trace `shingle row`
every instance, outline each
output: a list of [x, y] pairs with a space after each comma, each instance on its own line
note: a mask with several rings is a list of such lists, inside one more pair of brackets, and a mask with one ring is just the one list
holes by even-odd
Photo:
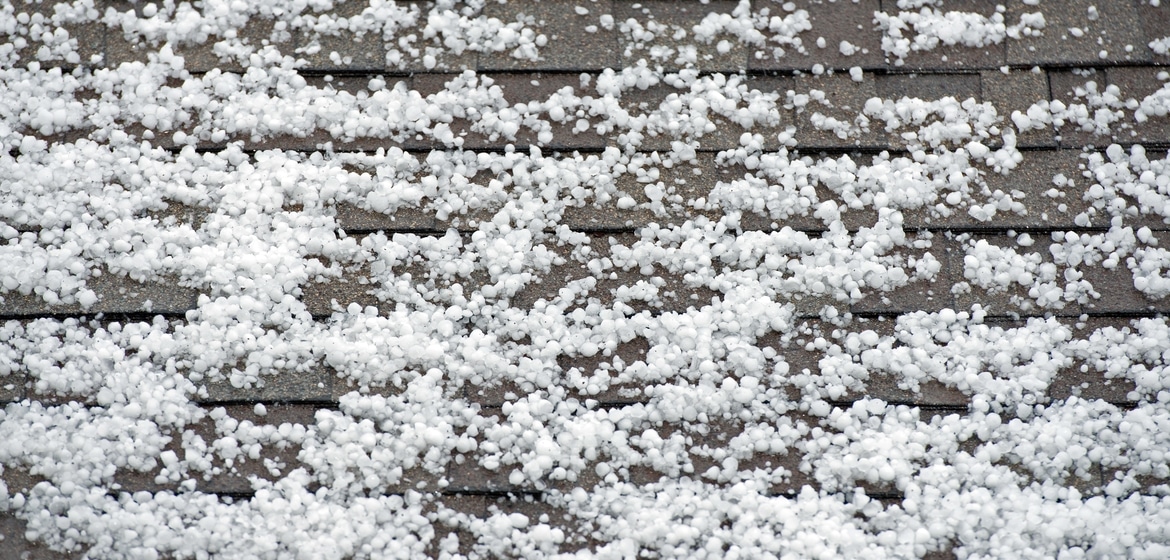
[[[679, 68], [686, 59], [701, 70], [718, 72], [811, 70], [816, 64], [826, 68], [945, 70], [991, 69], [1000, 67], [1063, 66], [1168, 63], [1170, 59], [1150, 48], [1149, 42], [1164, 38], [1170, 25], [1166, 11], [1144, 0], [1111, 1], [1073, 0], [1045, 13], [1045, 26], [1036, 26], [1038, 33], [1010, 33], [1005, 30], [1039, 8], [1015, 1], [1001, 11], [998, 4], [973, 0], [951, 0], [933, 8], [941, 18], [950, 11], [978, 15], [985, 25], [1001, 24], [995, 42], [966, 45], [961, 36], [943, 36], [920, 42], [903, 57], [885, 53], [899, 37], [880, 27], [876, 14], [896, 19], [918, 9], [900, 9], [894, 0], [863, 0], [852, 2], [813, 0], [753, 6], [746, 23], [761, 30], [765, 39], [761, 44], [744, 44], [730, 27], [707, 40], [694, 41], [694, 28], [711, 14], [734, 16], [739, 3], [725, 0], [706, 2], [606, 0], [526, 1], [485, 4], [481, 15], [508, 23], [523, 22], [545, 41], [536, 60], [515, 57], [508, 51], [482, 52], [439, 49], [427, 60], [426, 46], [441, 47], [440, 38], [423, 36], [430, 4], [402, 3], [423, 10], [417, 23], [386, 38], [373, 33], [348, 31], [320, 34], [263, 16], [255, 16], [235, 37], [254, 48], [270, 44], [290, 53], [295, 49], [307, 62], [306, 69], [317, 71], [425, 71], [437, 68], [460, 70], [586, 71], [627, 66], [644, 57], [667, 70]], [[64, 26], [79, 43], [82, 64], [94, 63], [93, 56], [102, 55], [98, 66], [145, 60], [159, 45], [123, 35], [120, 29], [95, 22]], [[213, 45], [223, 37], [213, 36], [198, 45], [175, 45], [176, 53], [185, 57], [189, 71], [238, 68], [230, 57], [217, 55]], [[96, 1], [97, 13], [134, 11], [144, 18], [145, 4], [119, 0]], [[346, 2], [327, 12], [308, 14], [338, 18], [361, 17], [363, 6]], [[52, 15], [51, 5], [16, 3], [16, 13]], [[34, 37], [20, 52], [26, 60], [33, 60], [40, 45]], [[904, 18], [911, 26], [899, 35], [914, 40], [913, 20]], [[768, 27], [768, 23], [787, 19], [785, 25]]]

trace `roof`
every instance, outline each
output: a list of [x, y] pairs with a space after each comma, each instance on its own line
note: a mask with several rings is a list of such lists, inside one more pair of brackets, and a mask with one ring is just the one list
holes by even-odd
[[1157, 1], [1015, 0], [1001, 4], [960, 0], [346, 2], [151, 3], [115, 0], [61, 4], [15, 0], [0, 14], [0, 356], [0, 558], [109, 558], [189, 556], [350, 558], [491, 556], [848, 557], [1166, 556], [1170, 312], [1170, 9]]

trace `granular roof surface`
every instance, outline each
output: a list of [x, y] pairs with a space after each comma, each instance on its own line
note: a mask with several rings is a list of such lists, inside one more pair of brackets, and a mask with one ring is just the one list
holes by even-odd
[[313, 558], [1170, 558], [1170, 8], [1155, 0], [811, 0], [794, 1], [458, 0], [6, 1], [0, 14], [0, 559]]

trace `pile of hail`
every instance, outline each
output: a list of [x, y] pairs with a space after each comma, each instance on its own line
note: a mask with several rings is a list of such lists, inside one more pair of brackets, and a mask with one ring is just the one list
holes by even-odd
[[[860, 55], [854, 44], [825, 45], [806, 10], [788, 2], [763, 9], [746, 1], [686, 28], [633, 17], [621, 22], [599, 3], [582, 0], [573, 13], [625, 38], [638, 62], [581, 76], [577, 84], [530, 103], [510, 104], [492, 74], [449, 72], [440, 91], [421, 93], [402, 80], [367, 75], [355, 93], [299, 71], [339, 35], [382, 37], [386, 68], [440, 69], [450, 57], [496, 55], [534, 62], [551, 41], [538, 17], [491, 18], [481, 0], [433, 2], [278, 0], [130, 3], [78, 0], [49, 7], [17, 0], [0, 11], [0, 310], [0, 390], [19, 395], [0, 410], [0, 517], [18, 520], [26, 539], [95, 559], [460, 557], [910, 558], [946, 550], [964, 558], [1166, 558], [1170, 551], [1170, 323], [1153, 313], [1105, 323], [1076, 311], [1103, 296], [1084, 270], [1130, 270], [1134, 288], [1153, 302], [1170, 295], [1170, 158], [1136, 144], [1080, 152], [1078, 175], [1052, 177], [1045, 196], [1068, 201], [1074, 227], [986, 236], [905, 226], [911, 215], [989, 225], [1024, 212], [1023, 192], [990, 186], [1036, 157], [1016, 140], [1038, 129], [1108, 138], [1168, 117], [1170, 85], [1136, 98], [1089, 76], [1072, 101], [1037, 99], [1028, 109], [1009, 111], [975, 99], [872, 98], [844, 113], [823, 90], [760, 91], [747, 75], [699, 72], [699, 51], [749, 48], [773, 56]], [[933, 48], [993, 46], [1046, 32], [1043, 5], [1018, 18], [951, 11], [930, 0], [901, 0], [872, 22], [891, 65]], [[973, 293], [1011, 293], [1022, 315], [1010, 318], [980, 302], [864, 318], [850, 310], [925, 281], [956, 302]], [[304, 391], [320, 401], [303, 417], [280, 416], [278, 402], [215, 401], [213, 388], [256, 393], [328, 372]], [[188, 310], [155, 314], [156, 300], [121, 315], [94, 312], [135, 284], [196, 293]], [[150, 47], [140, 61], [110, 65], [71, 32], [87, 24]], [[869, 155], [804, 155], [801, 135], [810, 131], [848, 141], [878, 132], [899, 144]], [[1125, 389], [1117, 402], [1051, 391], [1068, 372], [1091, 371]], [[444, 227], [346, 233], [346, 215], [423, 216]], [[648, 216], [619, 233], [574, 230], [565, 217], [590, 210]], [[311, 313], [306, 293], [346, 281], [374, 304], [334, 301], [331, 314]], [[453, 123], [460, 118], [485, 139], [534, 138], [522, 149], [470, 150]], [[548, 148], [558, 134], [598, 134], [610, 147], [561, 153]], [[888, 395], [922, 393], [942, 386], [962, 404], [934, 408]], [[205, 46], [231, 70], [189, 71], [183, 52]], [[433, 149], [333, 150], [360, 137], [399, 147], [423, 137]], [[268, 139], [322, 137], [317, 150], [255, 149]], [[732, 150], [703, 151], [703, 139], [728, 128], [743, 129]], [[624, 101], [650, 87], [671, 92], [653, 107]], [[270, 41], [248, 41], [241, 30], [264, 25]], [[781, 114], [800, 114], [812, 128], [797, 130]], [[236, 489], [215, 491], [216, 481], [235, 476]], [[495, 491], [463, 490], [485, 479]]]

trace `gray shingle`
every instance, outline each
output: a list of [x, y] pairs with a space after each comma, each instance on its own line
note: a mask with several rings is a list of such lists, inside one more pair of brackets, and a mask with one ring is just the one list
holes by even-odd
[[899, 99], [903, 97], [919, 98], [925, 100], [935, 100], [952, 96], [960, 102], [969, 98], [981, 101], [980, 74], [968, 74], [948, 73], [946, 74], [890, 74], [877, 76], [876, 83], [877, 95], [884, 99]]
[[[1007, 7], [1006, 20], [1010, 25], [1018, 22], [1022, 14], [1039, 11], [1043, 12], [1046, 24], [1041, 35], [1007, 40], [1007, 63], [1013, 65], [1068, 65], [1148, 61], [1148, 50], [1141, 48], [1145, 43], [1140, 14], [1136, 8], [1137, 2], [1130, 0], [1103, 2], [1091, 0], [1066, 0], [1060, 4], [1058, 9], [1045, 9], [1049, 5], [1035, 6], [1012, 2]], [[1091, 14], [1094, 9], [1096, 13], [1096, 20]], [[1127, 47], [1131, 47], [1132, 52], [1127, 52]]]
[[[175, 54], [184, 58], [184, 68], [191, 73], [202, 73], [217, 68], [224, 72], [242, 73], [244, 66], [234, 57], [217, 55], [214, 45], [226, 39], [220, 36], [212, 36], [200, 43], [183, 43], [172, 45]], [[277, 21], [256, 15], [252, 17], [246, 26], [236, 30], [238, 42], [251, 48], [252, 53], [270, 45], [287, 54], [292, 54], [295, 47], [292, 34], [285, 30], [277, 31]], [[161, 45], [157, 45], [135, 39], [128, 39], [117, 27], [105, 30], [105, 67], [115, 67], [126, 62], [147, 62], [150, 54], [158, 51]], [[121, 1], [115, 1], [121, 11], [132, 9], [140, 10], [144, 3], [134, 5]]]
[[1100, 294], [1100, 298], [1093, 298], [1081, 307], [1087, 313], [1131, 313], [1154, 312], [1164, 313], [1170, 311], [1170, 298], [1155, 298], [1147, 295], [1135, 287], [1133, 274], [1124, 262], [1115, 268], [1107, 269], [1099, 265], [1093, 266], [1082, 266], [1078, 268], [1084, 275], [1084, 279], [1091, 283], [1094, 290]]
[[819, 114], [856, 127], [860, 126], [859, 117], [863, 111], [867, 100], [877, 96], [875, 75], [866, 73], [862, 82], [855, 82], [847, 73], [821, 76], [805, 75], [797, 76], [795, 90], [798, 95], [807, 94], [812, 90], [822, 91], [827, 104], [813, 100], [801, 111], [797, 108], [797, 141], [802, 149], [830, 148], [881, 147], [888, 146], [888, 138], [883, 125], [874, 121], [867, 124], [868, 130], [858, 129], [856, 134], [850, 133], [844, 139], [833, 131], [820, 129], [815, 125], [814, 116]]
[[[790, 495], [798, 493], [804, 486], [819, 487], [818, 482], [808, 473], [801, 470], [803, 455], [797, 445], [779, 452], [765, 451], [753, 451], [748, 457], [740, 453], [726, 454], [723, 450], [728, 447], [728, 442], [743, 433], [748, 426], [739, 420], [711, 419], [703, 428], [690, 430], [688, 434], [693, 443], [690, 456], [693, 466], [694, 477], [716, 486], [727, 487], [739, 482], [739, 473], [750, 472], [770, 472], [767, 491], [774, 495]], [[818, 424], [817, 419], [804, 414], [791, 412], [784, 416], [787, 421], [814, 426]], [[731, 475], [725, 461], [732, 460], [737, 472]]]
[[[1105, 93], [1107, 88], [1116, 87], [1120, 102], [1125, 104], [1130, 98], [1140, 103], [1143, 99], [1164, 87], [1166, 82], [1158, 77], [1165, 71], [1157, 67], [1112, 67], [1105, 69], [1078, 71], [1050, 71], [1053, 99], [1059, 99], [1067, 103], [1087, 104], [1086, 97], [1075, 97], [1075, 93], [1091, 92], [1094, 83], [1097, 92]], [[1165, 117], [1150, 115], [1148, 121], [1136, 122], [1133, 107], [1109, 107], [1120, 114], [1119, 119], [1111, 123], [1107, 134], [1094, 134], [1070, 124], [1059, 130], [1062, 146], [1091, 146], [1102, 147], [1114, 142], [1125, 144], [1136, 143], [1159, 145], [1170, 144], [1170, 125]], [[1089, 112], [1095, 111], [1097, 107], [1089, 106]]]
[[443, 557], [437, 549], [441, 540], [454, 536], [458, 546], [446, 553], [455, 553], [467, 558], [479, 557], [483, 550], [480, 539], [483, 532], [490, 524], [483, 521], [498, 515], [522, 516], [532, 525], [543, 523], [563, 532], [565, 539], [559, 544], [558, 551], [567, 553], [582, 549], [592, 549], [595, 545], [586, 532], [572, 523], [574, 518], [569, 513], [552, 507], [542, 501], [539, 495], [520, 495], [500, 496], [492, 495], [447, 493], [428, 506], [435, 511], [429, 514], [436, 537], [431, 542], [427, 557], [436, 558]]
[[[634, 89], [622, 93], [621, 104], [626, 111], [635, 116], [649, 116], [661, 110], [663, 102], [686, 92], [667, 84], [660, 83], [644, 89]], [[670, 149], [672, 142], [682, 140], [690, 140], [681, 134], [672, 134], [668, 131], [659, 131], [656, 127], [642, 130], [642, 139], [638, 149], [650, 151], [665, 151]]]
[[[1054, 70], [1048, 72], [1052, 101], [1062, 101], [1065, 105], [1087, 103], [1085, 95], [1093, 86], [1099, 91], [1104, 91], [1107, 86], [1107, 79], [1103, 71], [1091, 69], [1085, 70]], [[1098, 134], [1093, 130], [1087, 130], [1076, 123], [1069, 122], [1056, 129], [1058, 142], [1062, 148], [1075, 148], [1087, 146], [1103, 146], [1111, 143], [1108, 135]]]
[[[981, 97], [980, 75], [976, 74], [952, 74], [896, 74], [878, 75], [876, 79], [877, 96], [885, 100], [898, 100], [907, 97], [930, 101], [940, 100], [946, 97], [953, 97], [959, 104], [971, 98], [980, 103]], [[895, 148], [905, 148], [910, 142], [897, 133], [888, 135], [889, 146]], [[875, 123], [870, 126], [881, 126]]]
[[207, 391], [207, 397], [198, 396], [195, 400], [208, 403], [257, 401], [300, 402], [329, 402], [333, 400], [331, 386], [334, 381], [332, 371], [324, 366], [316, 366], [306, 371], [292, 371], [260, 372], [260, 383], [246, 387], [236, 386], [228, 379], [216, 381], [206, 380], [200, 383]]
[[[56, 6], [56, 2], [25, 0], [14, 0], [8, 3], [12, 6], [14, 18], [8, 21], [16, 33], [4, 35], [0, 42], [16, 46], [23, 43], [23, 47], [14, 49], [18, 59], [16, 67], [28, 67], [29, 62], [37, 62], [43, 68], [61, 67], [65, 68], [93, 64], [94, 57], [102, 54], [105, 34], [105, 26], [96, 22], [78, 23], [68, 23], [58, 26], [51, 21]], [[75, 42], [74, 52], [79, 56], [75, 61], [61, 57], [55, 34], [58, 27], [68, 33], [69, 40]], [[54, 38], [47, 44], [42, 40], [45, 36]], [[22, 14], [30, 18], [21, 25]]]
[[[1015, 238], [990, 232], [986, 234], [960, 235], [957, 240], [949, 242], [952, 256], [950, 261], [956, 283], [965, 283], [967, 290], [955, 294], [956, 309], [969, 309], [978, 303], [989, 316], [1024, 317], [1054, 315], [1078, 315], [1082, 310], [1078, 303], [1061, 298], [1052, 302], [1045, 300], [1045, 306], [1038, 302], [1045, 294], [1032, 291], [1033, 284], [1024, 285], [1018, 282], [1009, 282], [1006, 286], [993, 282], [990, 287], [985, 288], [978, 285], [978, 278], [966, 278], [964, 260], [969, 248], [982, 241], [996, 247], [1013, 250], [1023, 258], [1046, 265], [1053, 264], [1053, 259], [1049, 246], [1051, 241], [1047, 235], [1039, 234], [1033, 235], [1034, 243], [1029, 246], [1020, 246]], [[1066, 286], [1063, 274], [1066, 267], [1057, 266], [1055, 284], [1062, 289]], [[1000, 262], [993, 260], [984, 264], [996, 265]]]
[[69, 553], [54, 551], [45, 544], [31, 542], [26, 538], [27, 523], [7, 512], [0, 515], [0, 542], [3, 542], [3, 550], [0, 550], [0, 559], [7, 560], [78, 560], [84, 556], [85, 550]]
[[[644, 338], [637, 337], [628, 342], [619, 343], [613, 351], [607, 348], [590, 357], [563, 354], [558, 358], [559, 374], [555, 380], [555, 386], [566, 388], [566, 398], [572, 398], [582, 402], [592, 400], [610, 406], [646, 402], [647, 398], [644, 393], [644, 384], [636, 381], [622, 381], [621, 375], [630, 365], [645, 361], [648, 345]], [[473, 382], [465, 386], [464, 396], [470, 401], [484, 407], [499, 407], [505, 403], [521, 400], [536, 391], [543, 390], [524, 379], [507, 379], [481, 383]], [[571, 378], [586, 381], [580, 384], [572, 383]], [[595, 377], [600, 374], [609, 381], [600, 381], [601, 377]], [[532, 344], [526, 339], [519, 343]], [[597, 378], [596, 384], [589, 378]]]
[[575, 230], [640, 228], [653, 222], [663, 226], [671, 224], [681, 225], [685, 220], [704, 216], [716, 221], [723, 212], [698, 208], [692, 204], [701, 199], [706, 199], [719, 181], [728, 181], [742, 176], [742, 168], [716, 164], [714, 153], [697, 153], [695, 160], [686, 162], [655, 163], [654, 158], [646, 154], [639, 154], [633, 158], [639, 164], [644, 182], [640, 180], [639, 173], [632, 170], [633, 165], [627, 166], [627, 172], [616, 178], [616, 188], [641, 206], [650, 203], [646, 192], [647, 186], [658, 186], [665, 191], [662, 211], [658, 212], [646, 207], [621, 209], [616, 198], [600, 205], [591, 200], [584, 206], [566, 208], [562, 222]]
[[867, 381], [865, 394], [860, 396], [880, 399], [890, 403], [907, 404], [918, 406], [936, 406], [961, 407], [969, 405], [971, 398], [958, 389], [948, 386], [936, 380], [928, 380], [918, 383], [916, 388], [908, 385], [896, 376], [886, 375], [874, 375]]
[[[1123, 99], [1134, 99], [1140, 102], [1152, 94], [1164, 88], [1168, 82], [1165, 78], [1160, 79], [1159, 75], [1165, 76], [1168, 70], [1163, 67], [1111, 67], [1106, 70], [1109, 85], [1119, 87]], [[1117, 141], [1125, 143], [1140, 143], [1148, 145], [1170, 145], [1170, 116], [1147, 115], [1148, 120], [1139, 123], [1134, 120], [1134, 112], [1126, 111], [1125, 124], [1116, 130], [1114, 136]], [[1170, 36], [1170, 27], [1166, 33]]]
[[[989, 43], [983, 46], [967, 46], [959, 44], [948, 45], [942, 40], [938, 45], [929, 50], [912, 51], [902, 60], [888, 60], [891, 68], [908, 69], [976, 69], [997, 68], [1005, 64], [1007, 55], [1007, 46], [1005, 42]], [[935, 4], [935, 9], [943, 13], [954, 12], [974, 13], [989, 18], [995, 15], [998, 4], [981, 0], [944, 0]], [[892, 15], [901, 11], [894, 0], [882, 0], [883, 11]]]
[[1020, 463], [1011, 463], [1003, 459], [1000, 463], [1007, 463], [1010, 469], [1021, 478], [1021, 484], [1026, 484], [1050, 482], [1077, 489], [1083, 496], [1100, 496], [1102, 492], [1102, 472], [1099, 464], [1094, 464], [1088, 469], [1081, 473], [1068, 473], [1063, 476], [1055, 476], [1055, 472], [1044, 472], [1044, 467], [1039, 467], [1039, 472], [1033, 472]]
[[[563, 245], [549, 248], [565, 261], [558, 265], [553, 265], [549, 272], [529, 284], [511, 299], [512, 305], [519, 306], [525, 309], [531, 309], [536, 302], [542, 299], [550, 303], [560, 297], [559, 291], [573, 281], [585, 278], [591, 278], [592, 275], [580, 260], [573, 257], [572, 247]], [[602, 241], [593, 239], [590, 245], [591, 249], [595, 247], [599, 250], [608, 250], [608, 245]]]
[[[335, 136], [329, 129], [329, 123], [318, 123], [318, 127], [301, 134], [287, 133], [280, 133], [262, 137], [253, 137], [248, 131], [233, 135], [226, 141], [244, 141], [244, 149], [259, 150], [284, 150], [315, 151], [322, 150], [327, 145], [338, 151], [375, 151], [380, 148], [385, 149], [400, 147], [403, 143], [394, 138], [364, 135], [357, 135], [353, 138], [347, 138], [338, 130], [339, 136]], [[322, 97], [343, 96], [348, 99], [367, 100], [371, 92], [369, 86], [372, 76], [328, 76], [311, 76], [304, 78], [307, 86], [322, 90]], [[388, 78], [383, 80], [387, 89], [394, 89], [399, 83], [409, 85], [409, 79]]]
[[[506, 100], [512, 105], [547, 102], [554, 94], [568, 87], [571, 93], [584, 97], [591, 95], [580, 75], [550, 74], [534, 73], [530, 74], [504, 74], [493, 76], [495, 82], [501, 89]], [[540, 141], [538, 132], [524, 128], [517, 136], [516, 147], [536, 144], [556, 150], [593, 149], [604, 148], [607, 144], [607, 139], [597, 134], [588, 118], [584, 119], [591, 125], [586, 130], [578, 132], [574, 130], [578, 120], [570, 118], [564, 123], [552, 121], [546, 112], [539, 117], [549, 122], [552, 141]]]
[[[664, 130], [665, 124], [659, 120], [667, 118], [678, 111], [678, 98], [687, 95], [691, 89], [687, 87], [677, 88], [669, 84], [661, 83], [642, 90], [634, 88], [623, 93], [621, 104], [633, 116], [646, 116], [653, 125], [645, 130], [639, 149], [649, 151], [669, 151], [675, 141], [689, 142], [696, 141], [698, 150], [713, 151], [740, 148], [741, 137], [750, 130], [731, 118], [715, 110], [707, 110], [704, 115], [711, 125], [709, 130], [691, 132]], [[796, 124], [793, 112], [784, 107], [788, 91], [795, 85], [791, 77], [752, 76], [745, 78], [731, 77], [727, 84], [735, 84], [739, 92], [734, 95], [744, 95], [735, 105], [736, 112], [746, 107], [758, 95], [778, 96], [774, 103], [779, 121], [773, 123], [753, 122], [749, 133], [761, 135], [763, 148], [771, 150], [778, 149], [781, 145], [779, 135]]]
[[522, 383], [511, 380], [495, 381], [480, 383], [471, 382], [465, 386], [463, 395], [469, 402], [476, 403], [483, 407], [498, 407], [507, 402], [514, 402], [535, 391], [535, 387], [530, 384], [526, 386]]
[[[977, 220], [969, 214], [970, 206], [966, 201], [956, 206], [947, 207], [953, 214], [947, 217], [939, 216], [937, 212], [919, 212], [907, 217], [906, 222], [914, 226], [922, 224], [938, 227], [997, 230], [1044, 227], [1077, 228], [1076, 217], [1084, 212], [1089, 218], [1088, 225], [1097, 227], [1108, 226], [1109, 219], [1096, 211], [1084, 199], [1084, 193], [1088, 186], [1087, 179], [1082, 177], [1080, 152], [1069, 150], [1056, 151], [1031, 151], [1023, 153], [1023, 160], [1008, 174], [997, 173], [981, 164], [976, 166], [986, 183], [987, 192], [971, 192], [973, 204], [982, 204], [997, 200], [997, 192], [1009, 195], [1012, 201], [1020, 203], [1022, 208], [1000, 208], [989, 220]], [[1066, 180], [1060, 185], [1054, 178], [1062, 175]]]
[[490, 469], [477, 462], [472, 456], [462, 461], [449, 462], [445, 475], [446, 486], [441, 489], [450, 492], [467, 493], [472, 494], [495, 493], [529, 494], [548, 489], [555, 489], [566, 492], [578, 487], [591, 488], [599, 484], [599, 478], [594, 470], [598, 461], [590, 461], [581, 472], [566, 471], [566, 478], [554, 478], [549, 475], [537, 481], [526, 479], [518, 484], [512, 482], [509, 477], [513, 471], [518, 471], [524, 466], [519, 464], [501, 464], [496, 468]]
[[[296, 458], [302, 447], [294, 444], [283, 447], [273, 444], [264, 444], [259, 459], [250, 458], [245, 452], [229, 466], [218, 454], [212, 464], [213, 473], [202, 473], [202, 478], [197, 478], [197, 488], [202, 492], [225, 493], [252, 492], [253, 488], [249, 478], [254, 477], [267, 481], [277, 480], [296, 468], [308, 468]], [[289, 405], [267, 404], [265, 416], [257, 415], [253, 404], [224, 405], [227, 416], [239, 422], [250, 422], [257, 426], [279, 426], [285, 423], [312, 426], [316, 424], [315, 415], [318, 408], [311, 405]], [[209, 416], [187, 429], [203, 439], [209, 445], [221, 436], [217, 433], [215, 420]], [[200, 477], [200, 473], [192, 473], [192, 477]], [[270, 470], [269, 466], [277, 470]]]
[[950, 289], [956, 281], [954, 260], [955, 248], [941, 237], [935, 237], [931, 242], [929, 249], [911, 249], [899, 250], [894, 253], [906, 257], [906, 263], [901, 267], [907, 275], [913, 276], [915, 272], [915, 263], [929, 254], [941, 265], [941, 269], [930, 279], [913, 280], [902, 286], [886, 292], [882, 292], [874, 289], [863, 290], [863, 299], [854, 303], [850, 309], [855, 313], [890, 313], [920, 311], [936, 311], [942, 309], [955, 307], [955, 301]]
[[301, 287], [302, 293], [301, 299], [305, 304], [311, 314], [318, 317], [327, 317], [335, 311], [335, 305], [344, 311], [350, 303], [356, 303], [364, 308], [368, 306], [378, 306], [383, 303], [375, 296], [369, 293], [375, 286], [369, 282], [369, 273], [366, 267], [348, 267], [346, 273], [343, 278], [331, 278], [320, 281], [314, 281]]
[[1163, 2], [1156, 6], [1151, 1], [1136, 1], [1137, 7], [1144, 35], [1139, 43], [1134, 46], [1140, 52], [1145, 52], [1144, 56], [1138, 56], [1144, 60], [1150, 60], [1154, 63], [1164, 65], [1170, 62], [1170, 51], [1159, 54], [1150, 49], [1149, 42], [1170, 37], [1170, 5]]
[[18, 372], [11, 372], [6, 375], [0, 377], [0, 403], [6, 403], [18, 401], [25, 397], [25, 386], [28, 381], [26, 374]]
[[[741, 72], [747, 69], [748, 48], [733, 35], [717, 35], [708, 43], [695, 41], [693, 28], [710, 13], [731, 13], [736, 7], [736, 2], [721, 0], [700, 3], [653, 0], [634, 2], [627, 0], [616, 0], [615, 5], [615, 18], [618, 29], [618, 46], [621, 66], [632, 66], [643, 58], [651, 68], [659, 65], [669, 72], [690, 66], [701, 71], [720, 72]], [[653, 41], [649, 43], [631, 31], [639, 28], [655, 34]], [[638, 27], [626, 26], [629, 19], [637, 21]], [[691, 45], [695, 47], [694, 53], [689, 51]]]
[[[307, 62], [305, 69], [324, 71], [378, 71], [386, 68], [386, 47], [382, 36], [375, 33], [360, 34], [347, 30], [332, 34], [328, 34], [302, 30], [296, 35], [297, 49], [297, 56]], [[335, 19], [359, 17], [370, 4], [363, 2], [346, 2], [337, 4], [331, 12], [312, 13], [318, 17], [327, 15]]]
[[1170, 490], [1170, 481], [1152, 474], [1146, 475], [1133, 473], [1134, 469], [1112, 467], [1105, 467], [1102, 471], [1103, 484], [1117, 483], [1123, 488], [1122, 495], [1160, 496]]
[[1086, 365], [1077, 363], [1072, 367], [1061, 371], [1049, 386], [1048, 397], [1054, 400], [1063, 400], [1073, 396], [1088, 400], [1103, 400], [1111, 403], [1124, 404], [1129, 402], [1128, 393], [1134, 389], [1134, 383], [1128, 379], [1108, 378], [1101, 372], [1095, 370]]
[[[879, 0], [803, 0], [793, 3], [796, 10], [807, 10], [812, 28], [797, 35], [806, 52], [802, 53], [792, 46], [782, 46], [783, 56], [775, 57], [776, 45], [770, 42], [749, 52], [748, 68], [754, 70], [810, 70], [814, 64], [822, 64], [825, 68], [844, 69], [856, 66], [868, 69], [884, 69], [886, 65], [881, 47], [881, 34], [873, 23], [873, 14], [881, 9]], [[758, 10], [768, 9], [770, 17], [784, 17], [789, 15], [780, 2], [762, 5]], [[848, 55], [841, 53], [842, 42], [847, 42], [857, 50]], [[819, 39], [824, 39], [824, 47], [819, 46]]]
[[432, 213], [422, 208], [405, 205], [389, 214], [363, 209], [348, 203], [339, 203], [336, 207], [338, 223], [342, 229], [348, 232], [379, 231], [391, 232], [396, 231], [415, 231], [420, 230], [439, 231], [438, 222]]
[[508, 3], [486, 3], [484, 16], [497, 18], [506, 23], [532, 19], [531, 29], [547, 38], [547, 44], [538, 47], [539, 57], [536, 61], [513, 57], [511, 52], [494, 52], [481, 54], [478, 62], [480, 71], [497, 70], [559, 70], [594, 71], [619, 66], [617, 35], [616, 28], [607, 29], [600, 24], [601, 16], [614, 14], [613, 0], [522, 0]]
[[[558, 364], [566, 375], [574, 368], [578, 370], [581, 376], [587, 378], [602, 374], [606, 377], [619, 376], [632, 364], [646, 361], [649, 345], [645, 338], [636, 337], [629, 341], [617, 344], [615, 350], [606, 349], [591, 356], [562, 354], [558, 359]], [[565, 380], [570, 395], [581, 400], [591, 399], [606, 403], [628, 403], [643, 402], [647, 400], [643, 391], [643, 384], [634, 382], [614, 382], [598, 391], [591, 389], [587, 383], [582, 386], [569, 385]]]
[[[685, 280], [665, 268], [656, 266], [651, 275], [644, 275], [634, 270], [626, 270], [615, 272], [618, 278], [601, 279], [597, 285], [604, 295], [608, 289], [614, 300], [629, 306], [635, 314], [642, 311], [685, 312], [690, 308], [698, 309], [711, 304], [712, 298], [720, 297], [720, 292]], [[641, 281], [657, 287], [657, 294], [649, 296], [639, 295]]]
[[107, 273], [101, 276], [88, 278], [86, 286], [98, 295], [98, 301], [89, 308], [83, 308], [78, 304], [50, 304], [38, 293], [23, 294], [19, 292], [10, 292], [3, 294], [4, 301], [0, 305], [0, 313], [11, 316], [20, 316], [48, 314], [143, 313], [178, 314], [194, 308], [198, 292], [191, 288], [184, 287], [171, 280], [164, 280], [141, 283], [120, 275]]
[[[485, 76], [481, 79], [492, 81], [492, 87], [498, 87], [504, 99], [511, 108], [523, 103], [522, 113], [531, 114], [548, 123], [551, 139], [543, 142], [539, 131], [527, 126], [521, 126], [513, 140], [499, 133], [494, 138], [486, 133], [470, 130], [476, 116], [456, 117], [450, 126], [455, 136], [463, 139], [462, 149], [502, 149], [509, 145], [522, 150], [531, 145], [538, 145], [556, 150], [597, 149], [606, 147], [607, 139], [602, 137], [591, 127], [583, 131], [574, 131], [578, 119], [570, 118], [564, 123], [551, 120], [546, 112], [540, 110], [539, 104], [547, 101], [562, 88], [569, 87], [577, 95], [585, 96], [586, 92], [580, 76], [566, 74], [509, 73]], [[413, 87], [424, 97], [444, 90], [452, 76], [439, 74], [419, 74], [413, 78]], [[406, 145], [412, 148], [438, 148], [442, 145], [434, 139], [418, 135]]]
[[386, 42], [387, 56], [387, 69], [414, 72], [476, 70], [480, 56], [478, 52], [468, 48], [457, 54], [452, 47], [444, 46], [444, 35], [440, 33], [428, 38], [425, 33], [429, 13], [435, 8], [435, 2], [418, 0], [399, 0], [396, 5], [419, 10], [417, 23], [399, 30]]
[[[1047, 74], [1043, 72], [1014, 70], [1007, 74], [999, 70], [988, 70], [980, 73], [983, 101], [992, 103], [1000, 116], [1004, 118], [1004, 126], [1014, 126], [1011, 116], [1014, 110], [1026, 114], [1029, 107], [1038, 102], [1050, 100], [1050, 91]], [[1055, 147], [1055, 133], [1050, 125], [1044, 129], [1028, 131], [1017, 135], [1017, 146], [1022, 147]], [[996, 147], [999, 142], [992, 142]]]

